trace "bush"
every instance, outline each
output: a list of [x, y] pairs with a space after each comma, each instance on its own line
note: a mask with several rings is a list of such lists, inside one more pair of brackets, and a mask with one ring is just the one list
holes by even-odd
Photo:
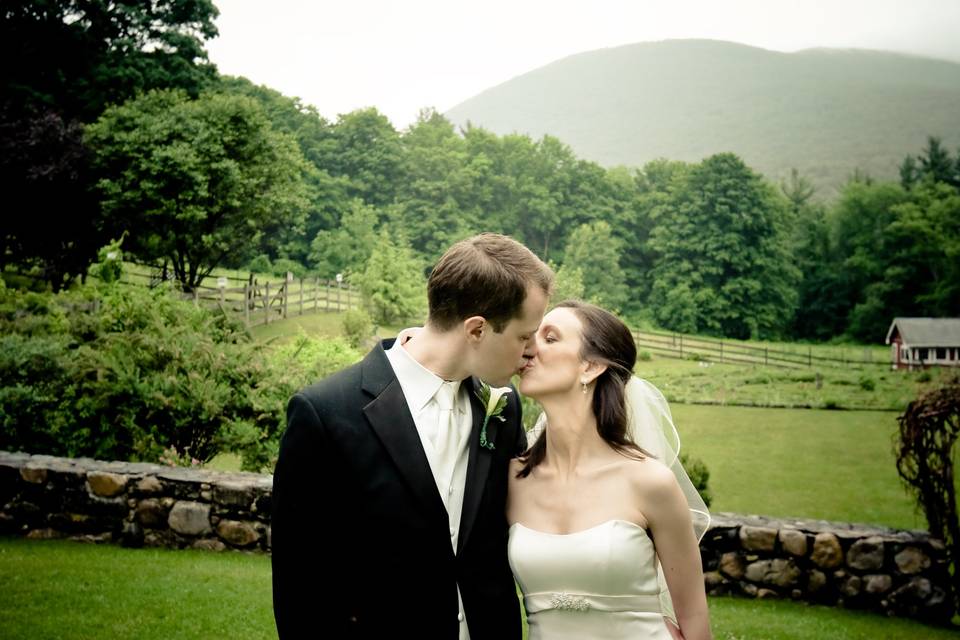
[[700, 459], [691, 457], [685, 452], [681, 451], [679, 458], [682, 465], [686, 471], [692, 483], [703, 499], [707, 507], [711, 506], [712, 496], [708, 484], [710, 474], [708, 469], [705, 464]]
[[243, 469], [259, 470], [270, 465], [275, 457], [288, 399], [300, 387], [358, 359], [359, 355], [342, 339], [321, 342], [304, 339], [271, 354], [263, 345], [254, 343], [240, 322], [220, 311], [211, 312], [181, 300], [167, 287], [151, 289], [117, 285], [88, 285], [60, 294], [26, 294], [0, 287], [0, 444], [0, 448], [71, 457], [86, 456], [104, 459], [158, 461], [171, 456], [205, 462], [224, 450], [241, 454]]
[[861, 376], [859, 379], [859, 385], [863, 390], [868, 391], [874, 391], [876, 385], [875, 381], [871, 378], [867, 376]]
[[288, 272], [292, 273], [295, 279], [301, 279], [309, 277], [309, 270], [303, 265], [293, 260], [281, 258], [274, 261], [272, 267], [272, 272], [277, 276], [285, 278]]
[[927, 370], [923, 370], [917, 377], [917, 382], [930, 382], [932, 378], [931, 372]]
[[247, 268], [251, 272], [261, 274], [271, 274], [275, 270], [268, 255], [264, 254], [260, 254], [248, 263]]
[[371, 337], [373, 333], [373, 323], [368, 313], [362, 309], [351, 309], [344, 313], [342, 323], [344, 334], [349, 344], [354, 348], [359, 348], [364, 341]]
[[652, 356], [650, 352], [645, 350], [638, 352], [637, 356], [637, 360], [642, 361], [652, 361]]

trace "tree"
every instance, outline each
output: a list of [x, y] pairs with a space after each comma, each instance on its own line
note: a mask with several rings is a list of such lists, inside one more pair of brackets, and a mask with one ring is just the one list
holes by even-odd
[[627, 301], [628, 295], [623, 271], [619, 264], [620, 254], [620, 243], [613, 235], [610, 225], [603, 221], [578, 226], [569, 237], [562, 268], [581, 271], [584, 293], [591, 302], [615, 312], [619, 312]]
[[421, 264], [405, 241], [394, 242], [387, 230], [383, 228], [380, 232], [364, 272], [353, 279], [359, 285], [364, 302], [374, 321], [379, 325], [417, 318], [424, 313], [426, 305], [426, 285]]
[[[851, 181], [844, 187], [839, 200], [829, 213], [828, 222], [836, 256], [836, 279], [833, 286], [833, 296], [843, 304], [837, 308], [837, 314], [845, 319], [846, 330], [851, 336], [861, 340], [874, 341], [884, 334], [894, 309], [884, 309], [883, 300], [888, 298], [890, 290], [883, 278], [893, 251], [893, 239], [887, 229], [896, 218], [896, 207], [909, 200], [909, 195], [896, 183], [867, 183]], [[910, 302], [904, 296], [896, 304], [909, 306]]]
[[729, 153], [712, 156], [685, 172], [672, 187], [669, 201], [654, 211], [655, 226], [650, 235], [650, 246], [656, 253], [651, 301], [656, 319], [665, 328], [687, 331], [693, 330], [737, 338], [780, 335], [785, 329], [796, 304], [795, 285], [799, 275], [790, 260], [788, 242], [791, 226], [789, 210], [782, 196], [734, 155]]
[[336, 229], [342, 212], [351, 207], [347, 193], [351, 185], [349, 177], [341, 175], [335, 177], [330, 174], [331, 168], [323, 164], [336, 154], [333, 125], [323, 118], [312, 105], [305, 104], [298, 98], [288, 97], [269, 87], [254, 84], [246, 78], [226, 76], [220, 78], [218, 91], [251, 97], [261, 105], [274, 130], [289, 134], [295, 138], [304, 157], [310, 165], [305, 174], [308, 206], [302, 227], [292, 226], [284, 228], [276, 240], [276, 253], [269, 256], [274, 259], [282, 257], [304, 264], [310, 262], [311, 244], [319, 232]]
[[960, 187], [960, 177], [957, 172], [956, 167], [947, 150], [943, 146], [940, 138], [933, 136], [929, 136], [926, 146], [917, 158], [919, 163], [917, 174], [920, 179], [926, 179], [936, 182], [941, 182], [956, 187]]
[[339, 273], [347, 275], [363, 271], [370, 257], [377, 239], [376, 229], [380, 220], [376, 209], [355, 198], [344, 214], [339, 227], [333, 230], [318, 232], [312, 243], [309, 258], [313, 270], [326, 277]]
[[193, 101], [182, 91], [155, 91], [108, 110], [88, 131], [88, 141], [95, 149], [106, 227], [114, 237], [129, 231], [129, 250], [144, 259], [171, 259], [177, 280], [189, 291], [226, 258], [242, 263], [260, 252], [262, 239], [272, 237], [282, 226], [301, 224], [306, 204], [303, 177], [305, 162], [292, 137], [273, 131], [259, 106], [249, 98], [208, 93]]
[[0, 8], [0, 57], [7, 62], [0, 70], [0, 171], [8, 205], [8, 225], [3, 235], [4, 261], [9, 259], [29, 267], [37, 266], [55, 290], [74, 276], [83, 274], [95, 255], [97, 246], [106, 239], [95, 228], [96, 200], [89, 163], [90, 153], [83, 144], [83, 125], [96, 119], [108, 103], [118, 104], [139, 92], [158, 87], [178, 87], [195, 96], [214, 79], [217, 70], [209, 63], [202, 43], [217, 34], [214, 20], [218, 12], [210, 0], [161, 0], [147, 3], [135, 1], [8, 0]]
[[180, 88], [195, 97], [216, 78], [216, 68], [207, 61], [204, 41], [218, 35], [214, 20], [220, 14], [211, 0], [156, 0], [149, 2], [134, 0], [50, 0], [43, 2], [27, 0], [4, 1], [0, 22], [0, 58], [16, 63], [4, 64], [0, 82], [4, 88], [3, 99], [18, 112], [28, 114], [38, 109], [53, 108], [68, 121], [75, 120], [85, 123], [93, 122], [108, 104], [120, 104], [137, 93], [156, 88]]
[[392, 202], [402, 177], [403, 151], [399, 135], [387, 118], [373, 107], [341, 115], [332, 130], [332, 144], [326, 148], [326, 153], [318, 157], [319, 165], [325, 168], [331, 175], [345, 177], [349, 180], [348, 197], [357, 197], [374, 206], [383, 206]]
[[9, 206], [0, 240], [0, 264], [9, 262], [30, 268], [37, 267], [39, 274], [56, 291], [67, 285], [72, 278], [83, 275], [95, 256], [99, 242], [94, 222], [97, 209], [96, 198], [89, 188], [91, 177], [89, 152], [83, 141], [83, 128], [75, 121], [66, 121], [51, 109], [35, 117], [9, 120], [0, 114], [0, 186]]
[[449, 245], [472, 234], [482, 226], [483, 210], [473, 198], [473, 174], [469, 169], [464, 140], [456, 134], [452, 124], [434, 109], [421, 110], [417, 120], [402, 137], [404, 153], [403, 179], [398, 183], [393, 223], [403, 227], [414, 249], [431, 262], [436, 261]]

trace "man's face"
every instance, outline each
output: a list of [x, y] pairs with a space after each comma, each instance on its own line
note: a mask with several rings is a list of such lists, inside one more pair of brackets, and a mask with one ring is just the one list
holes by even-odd
[[473, 373], [485, 382], [493, 386], [506, 386], [512, 376], [525, 366], [528, 359], [536, 355], [536, 333], [545, 312], [548, 301], [547, 295], [536, 285], [528, 286], [520, 317], [511, 319], [500, 333], [494, 332], [489, 322], [485, 328], [483, 338], [477, 345]]

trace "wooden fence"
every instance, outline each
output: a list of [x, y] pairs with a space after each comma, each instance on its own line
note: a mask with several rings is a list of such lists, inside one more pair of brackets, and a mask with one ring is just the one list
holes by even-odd
[[[360, 306], [360, 293], [348, 283], [318, 278], [296, 279], [290, 277], [284, 282], [260, 282], [251, 275], [248, 279], [231, 276], [217, 276], [218, 286], [200, 285], [190, 293], [182, 294], [184, 299], [193, 300], [194, 305], [220, 309], [241, 316], [248, 327], [266, 324], [287, 318], [321, 311], [340, 312]], [[164, 281], [173, 279], [172, 272], [153, 265], [135, 264], [139, 269], [124, 268], [124, 281], [131, 284], [154, 287]]]
[[700, 360], [710, 362], [748, 364], [792, 368], [821, 366], [819, 367], [865, 368], [878, 366], [889, 368], [890, 364], [888, 359], [879, 360], [873, 359], [871, 350], [865, 350], [864, 358], [847, 357], [841, 349], [840, 356], [814, 355], [812, 347], [808, 346], [806, 352], [745, 345], [737, 342], [695, 337], [676, 333], [637, 331], [634, 336], [638, 349], [662, 357], [678, 359]]

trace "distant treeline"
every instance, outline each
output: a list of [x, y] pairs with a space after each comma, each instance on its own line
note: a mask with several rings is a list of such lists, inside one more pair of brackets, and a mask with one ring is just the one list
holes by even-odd
[[[423, 272], [450, 243], [481, 230], [511, 234], [558, 268], [561, 292], [582, 293], [638, 322], [672, 330], [739, 338], [852, 338], [876, 343], [894, 315], [960, 315], [960, 158], [931, 137], [926, 148], [904, 160], [899, 183], [877, 182], [855, 174], [831, 204], [817, 203], [810, 182], [798, 173], [774, 186], [730, 152], [693, 163], [658, 160], [639, 168], [606, 168], [577, 158], [558, 138], [495, 134], [472, 125], [459, 130], [433, 110], [424, 110], [413, 125], [399, 132], [375, 108], [351, 112], [330, 123], [298, 100], [240, 78], [220, 76], [207, 60], [202, 41], [215, 35], [216, 8], [206, 2], [148, 17], [148, 6], [137, 3], [75, 5], [64, 0], [44, 4], [17, 2], [4, 8], [0, 50], [17, 63], [5, 70], [0, 127], [0, 174], [10, 203], [22, 203], [8, 214], [0, 256], [4, 263], [37, 270], [56, 289], [83, 275], [100, 247], [123, 236], [122, 249], [143, 261], [166, 262], [188, 290], [216, 267], [272, 269], [329, 277], [336, 273], [370, 277], [370, 257], [394, 249], [376, 271]], [[57, 48], [37, 56], [37, 45], [57, 41]]]

